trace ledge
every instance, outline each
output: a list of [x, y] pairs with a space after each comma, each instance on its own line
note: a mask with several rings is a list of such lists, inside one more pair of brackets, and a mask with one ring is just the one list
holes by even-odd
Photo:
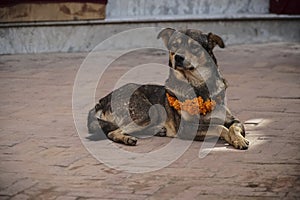
[[192, 15], [178, 16], [150, 16], [135, 18], [114, 18], [102, 20], [92, 20], [70, 21], [58, 21], [36, 22], [25, 22], [3, 23], [0, 24], [0, 28], [19, 27], [45, 26], [66, 26], [73, 25], [71, 26], [82, 25], [88, 25], [109, 24], [113, 24], [136, 23], [146, 23], [169, 22], [180, 22], [197, 21], [201, 22], [202, 21], [238, 21], [261, 20], [300, 20], [300, 15], [287, 15], [265, 14], [257, 14], [253, 15], [247, 14], [241, 14], [239, 15], [202, 15], [196, 16]]

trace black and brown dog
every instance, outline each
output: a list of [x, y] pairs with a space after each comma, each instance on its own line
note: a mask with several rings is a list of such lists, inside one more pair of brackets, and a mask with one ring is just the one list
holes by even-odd
[[149, 132], [154, 135], [172, 137], [177, 137], [185, 139], [196, 139], [203, 140], [206, 135], [214, 135], [219, 136], [237, 149], [248, 149], [249, 141], [245, 139], [245, 130], [243, 124], [231, 114], [224, 101], [225, 93], [227, 86], [225, 79], [221, 75], [217, 66], [217, 61], [213, 53], [213, 48], [217, 45], [222, 48], [224, 48], [223, 40], [218, 36], [212, 33], [205, 34], [198, 30], [189, 29], [177, 31], [170, 28], [165, 28], [158, 34], [158, 38], [162, 38], [165, 45], [169, 51], [169, 62], [170, 72], [164, 86], [156, 85], [148, 85], [128, 84], [112, 92], [101, 99], [89, 113], [88, 120], [88, 128], [90, 133], [104, 133], [110, 140], [130, 145], [136, 145], [138, 139], [132, 135], [141, 132]]

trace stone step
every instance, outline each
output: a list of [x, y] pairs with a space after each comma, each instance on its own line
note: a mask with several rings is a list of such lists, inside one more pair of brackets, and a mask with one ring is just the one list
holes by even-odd
[[[13, 54], [32, 53], [55, 52], [83, 52], [90, 51], [100, 43], [106, 39], [120, 32], [132, 29], [147, 27], [154, 27], [158, 30], [164, 27], [200, 29], [205, 32], [212, 32], [221, 36], [224, 40], [226, 45], [274, 42], [300, 42], [300, 15], [294, 15], [252, 14], [228, 14], [226, 15], [201, 15], [197, 16], [191, 15], [172, 17], [173, 16], [155, 17], [144, 16], [138, 19], [134, 17], [130, 17], [119, 19], [113, 19], [86, 21], [50, 22], [12, 23], [4, 23], [0, 24], [0, 54]], [[152, 41], [145, 41], [145, 38], [140, 35], [132, 35], [134, 42], [129, 42], [123, 41], [119, 44], [113, 43], [107, 48], [112, 49], [116, 49], [139, 48], [141, 44], [149, 43], [150, 46]], [[145, 33], [150, 37], [155, 37], [149, 33]]]

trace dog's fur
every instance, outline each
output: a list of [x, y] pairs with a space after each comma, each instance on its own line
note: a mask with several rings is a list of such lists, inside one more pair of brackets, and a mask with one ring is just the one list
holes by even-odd
[[[114, 91], [101, 99], [89, 113], [88, 120], [88, 128], [90, 133], [103, 132], [110, 140], [130, 145], [136, 145], [138, 139], [132, 135], [142, 132], [151, 133], [160, 136], [177, 137], [185, 139], [197, 139], [201, 140], [208, 134], [219, 136], [238, 149], [247, 149], [249, 144], [245, 137], [245, 130], [243, 125], [239, 120], [234, 117], [224, 103], [224, 97], [227, 86], [225, 79], [221, 75], [217, 66], [217, 61], [213, 53], [213, 48], [217, 45], [222, 48], [224, 48], [223, 40], [218, 36], [212, 33], [205, 34], [198, 30], [189, 29], [179, 31], [169, 28], [165, 28], [158, 34], [158, 38], [162, 38], [163, 42], [169, 51], [169, 64], [170, 70], [169, 77], [166, 81], [165, 86], [153, 85], [148, 85], [128, 84]], [[166, 96], [166, 92], [181, 101], [200, 96], [205, 100], [210, 99], [217, 101], [217, 105], [213, 112], [203, 115], [199, 115], [193, 116], [184, 111], [179, 111], [170, 106]], [[195, 127], [196, 123], [196, 127], [195, 131], [191, 131], [191, 127]], [[100, 114], [99, 119], [95, 116]]]

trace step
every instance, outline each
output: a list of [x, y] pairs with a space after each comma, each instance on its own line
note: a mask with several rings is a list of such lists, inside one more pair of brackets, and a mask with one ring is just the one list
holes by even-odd
[[[4, 23], [0, 24], [0, 54], [13, 54], [32, 53], [55, 52], [83, 52], [90, 51], [102, 41], [116, 34], [126, 30], [145, 27], [156, 27], [157, 29], [165, 27], [182, 28], [190, 28], [199, 29], [205, 32], [212, 32], [221, 36], [224, 40], [226, 45], [274, 42], [300, 42], [300, 15], [285, 15], [263, 14], [229, 14], [225, 15], [201, 15], [197, 16], [193, 15], [178, 16], [175, 18], [171, 16], [159, 16], [153, 17], [145, 16], [138, 19], [130, 17], [120, 19], [116, 18], [112, 18], [104, 20], [79, 21], [57, 22], [42, 22], [20, 23]], [[145, 43], [145, 38], [137, 35], [133, 46], [125, 41], [120, 44], [114, 44], [109, 48], [124, 49], [131, 47], [139, 48], [139, 43]]]

